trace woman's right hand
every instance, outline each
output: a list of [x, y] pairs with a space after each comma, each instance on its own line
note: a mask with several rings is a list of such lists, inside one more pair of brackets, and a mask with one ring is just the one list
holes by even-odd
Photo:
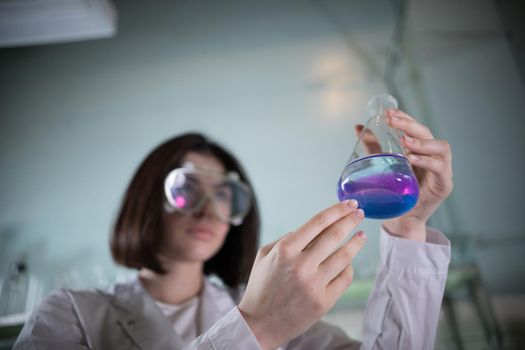
[[319, 213], [295, 231], [268, 245], [262, 247], [258, 253], [247, 286], [244, 296], [238, 306], [242, 315], [263, 349], [274, 349], [299, 335], [315, 323], [331, 308], [352, 282], [353, 274], [352, 261], [366, 241], [366, 236], [361, 231], [356, 234], [346, 243], [338, 248], [344, 239], [363, 219], [363, 211], [357, 208], [357, 202], [352, 200], [339, 203]]

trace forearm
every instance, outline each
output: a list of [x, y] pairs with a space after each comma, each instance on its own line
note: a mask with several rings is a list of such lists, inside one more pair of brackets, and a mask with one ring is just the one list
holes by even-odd
[[389, 220], [384, 222], [383, 226], [389, 234], [398, 237], [413, 240], [419, 242], [426, 242], [426, 225], [418, 220], [409, 218], [402, 221], [395, 219]]
[[383, 230], [381, 234], [381, 254], [378, 274], [365, 311], [363, 342], [363, 349], [433, 349], [434, 342], [450, 257], [450, 248], [448, 240], [439, 232], [429, 229], [426, 234], [427, 242], [423, 243], [392, 236]]

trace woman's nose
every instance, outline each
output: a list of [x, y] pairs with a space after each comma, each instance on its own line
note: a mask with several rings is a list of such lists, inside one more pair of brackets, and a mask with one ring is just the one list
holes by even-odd
[[214, 205], [212, 199], [208, 196], [207, 196], [204, 203], [200, 209], [196, 212], [194, 214], [195, 217], [200, 218], [205, 217], [211, 219], [217, 218], [216, 217], [216, 215]]

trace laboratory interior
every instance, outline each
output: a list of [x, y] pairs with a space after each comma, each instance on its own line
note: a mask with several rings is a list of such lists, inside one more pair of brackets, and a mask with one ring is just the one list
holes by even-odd
[[[232, 151], [243, 165], [252, 183], [261, 215], [260, 247], [274, 241], [295, 230], [321, 210], [339, 202], [343, 169], [354, 156], [358, 138], [355, 126], [369, 121], [371, 97], [392, 95], [400, 109], [431, 130], [435, 139], [448, 141], [452, 155], [453, 190], [426, 223], [450, 239], [451, 257], [440, 310], [434, 349], [525, 349], [525, 235], [523, 211], [525, 160], [525, 10], [518, 0], [302, 0], [218, 1], [156, 0], [1, 0], [0, 13], [0, 349], [11, 349], [33, 310], [55, 289], [103, 289], [135, 279], [138, 270], [115, 264], [110, 251], [110, 234], [128, 183], [143, 159], [162, 141], [186, 132], [200, 132]], [[353, 262], [354, 281], [322, 319], [339, 327], [351, 338], [362, 340], [364, 310], [373, 285], [380, 257], [381, 217], [366, 217], [358, 227], [367, 234], [367, 242]]]

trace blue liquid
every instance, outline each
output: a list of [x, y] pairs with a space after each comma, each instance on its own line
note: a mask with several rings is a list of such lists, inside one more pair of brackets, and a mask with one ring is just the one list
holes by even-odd
[[365, 213], [365, 217], [375, 219], [388, 219], [403, 215], [416, 205], [419, 194], [419, 189], [417, 180], [407, 159], [401, 155], [393, 154], [379, 154], [358, 159], [348, 164], [345, 168], [338, 182], [337, 189], [339, 200], [356, 199]]

